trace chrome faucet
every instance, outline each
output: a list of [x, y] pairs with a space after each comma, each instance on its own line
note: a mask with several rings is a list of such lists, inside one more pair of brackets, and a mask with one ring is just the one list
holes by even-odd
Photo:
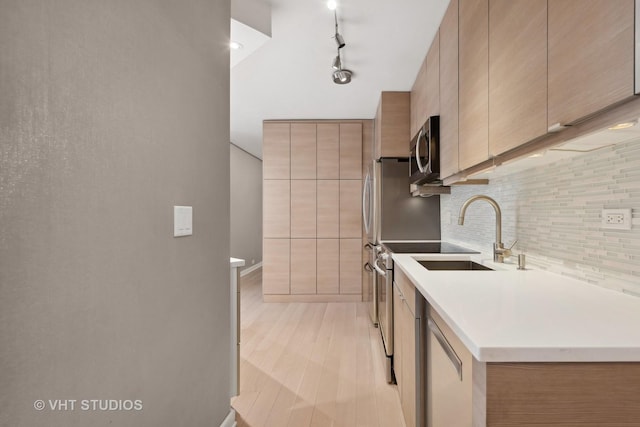
[[495, 200], [485, 195], [477, 195], [471, 197], [463, 203], [459, 214], [458, 225], [464, 225], [464, 221], [466, 210], [470, 204], [477, 200], [483, 200], [489, 203], [495, 209], [496, 225], [496, 240], [493, 246], [493, 262], [503, 263], [505, 258], [510, 257], [512, 253], [511, 248], [505, 248], [501, 240], [501, 211], [499, 206]]

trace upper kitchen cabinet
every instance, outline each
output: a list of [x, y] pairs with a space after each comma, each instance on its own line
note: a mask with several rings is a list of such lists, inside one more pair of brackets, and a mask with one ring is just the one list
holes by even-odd
[[411, 90], [410, 99], [410, 135], [412, 139], [418, 132], [420, 128], [424, 123], [427, 116], [427, 58], [426, 56], [419, 69], [417, 77]]
[[489, 111], [488, 104], [488, 24], [489, 0], [464, 0], [459, 2], [459, 165], [460, 169], [465, 169], [489, 159], [488, 120]]
[[317, 163], [316, 146], [316, 123], [294, 123], [290, 125], [291, 173], [291, 179], [316, 179], [316, 167]]
[[340, 179], [354, 179], [361, 180], [362, 174], [362, 123], [341, 123], [339, 126], [339, 167]]
[[374, 147], [375, 155], [375, 159], [387, 157], [409, 157], [410, 129], [410, 100], [411, 96], [410, 92], [382, 92], [375, 119], [375, 142]]
[[339, 150], [340, 142], [340, 131], [338, 123], [317, 123], [317, 179], [340, 179], [340, 164], [339, 159], [340, 154]]
[[439, 32], [439, 67], [440, 117], [440, 163], [441, 177], [445, 178], [459, 172], [458, 157], [458, 0], [451, 0], [442, 21]]
[[290, 123], [277, 123], [265, 122], [263, 125], [263, 179], [290, 179], [290, 157], [291, 153], [290, 140]]
[[[490, 0], [489, 17], [489, 155], [495, 156], [545, 134], [547, 129], [547, 0]], [[566, 58], [573, 60], [574, 54]]]
[[634, 94], [634, 0], [548, 0], [548, 127], [570, 124], [629, 97]]
[[410, 135], [413, 139], [429, 116], [439, 115], [440, 104], [439, 87], [439, 78], [440, 72], [439, 67], [440, 55], [439, 51], [440, 47], [439, 34], [437, 31], [427, 54], [412, 88], [410, 98]]

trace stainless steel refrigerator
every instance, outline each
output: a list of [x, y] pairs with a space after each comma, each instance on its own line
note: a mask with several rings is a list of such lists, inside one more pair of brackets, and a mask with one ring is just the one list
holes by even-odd
[[365, 300], [369, 302], [371, 320], [374, 324], [378, 324], [378, 290], [376, 284], [376, 276], [373, 266], [377, 255], [380, 242], [395, 240], [440, 240], [441, 236], [440, 225], [440, 199], [437, 195], [429, 197], [413, 197], [410, 192], [409, 185], [409, 160], [405, 158], [384, 158], [371, 163], [365, 178], [363, 189], [363, 220], [368, 241], [369, 259], [364, 268], [369, 275], [368, 286], [365, 290]]

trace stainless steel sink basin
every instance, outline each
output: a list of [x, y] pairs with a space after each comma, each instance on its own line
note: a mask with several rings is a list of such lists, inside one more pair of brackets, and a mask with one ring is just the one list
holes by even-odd
[[429, 270], [466, 270], [489, 271], [494, 271], [494, 270], [481, 264], [472, 261], [466, 260], [431, 260], [429, 261], [418, 261], [420, 264]]

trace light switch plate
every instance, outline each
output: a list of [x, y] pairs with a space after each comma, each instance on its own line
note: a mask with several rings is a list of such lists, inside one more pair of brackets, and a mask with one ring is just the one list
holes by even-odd
[[174, 237], [188, 236], [193, 234], [193, 224], [192, 226], [193, 208], [190, 206], [174, 206]]

